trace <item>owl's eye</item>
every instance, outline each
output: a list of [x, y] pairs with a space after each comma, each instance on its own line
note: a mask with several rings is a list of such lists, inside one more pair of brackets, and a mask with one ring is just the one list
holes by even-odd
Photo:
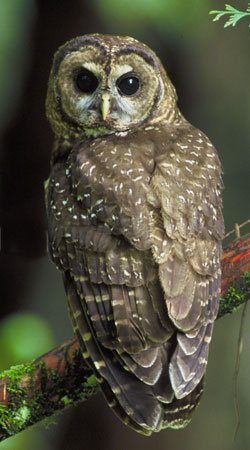
[[77, 74], [75, 82], [79, 90], [84, 93], [93, 93], [96, 89], [98, 85], [98, 80], [94, 74], [90, 71], [86, 69], [83, 69]]
[[117, 81], [116, 83], [118, 90], [121, 95], [128, 96], [133, 96], [139, 91], [140, 87], [140, 82], [139, 78], [135, 75], [134, 75], [130, 73], [128, 74], [122, 75]]

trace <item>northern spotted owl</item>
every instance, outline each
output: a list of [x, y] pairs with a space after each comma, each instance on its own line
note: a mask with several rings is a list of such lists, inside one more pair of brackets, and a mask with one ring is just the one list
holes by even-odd
[[221, 207], [221, 166], [215, 149], [207, 137], [184, 118], [178, 108], [176, 92], [161, 63], [153, 51], [133, 38], [95, 34], [75, 38], [61, 47], [55, 55], [49, 81], [46, 109], [55, 137], [47, 195], [49, 246], [51, 258], [63, 275], [72, 323], [84, 357], [98, 380], [108, 403], [122, 420], [132, 428], [147, 435], [166, 427], [181, 428], [188, 423], [202, 393], [213, 324], [217, 314], [220, 289], [220, 269], [221, 241], [224, 229]]

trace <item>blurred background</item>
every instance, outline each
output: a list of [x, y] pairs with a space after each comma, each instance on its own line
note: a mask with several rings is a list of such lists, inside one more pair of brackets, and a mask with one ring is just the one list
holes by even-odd
[[[39, 0], [0, 0], [0, 221], [2, 236], [2, 247], [0, 257], [0, 296], [1, 300], [0, 327], [0, 370], [39, 356], [72, 336], [60, 274], [50, 262], [46, 253], [46, 221], [44, 205], [43, 183], [49, 174], [49, 164], [52, 142], [52, 134], [45, 117], [44, 104], [48, 77], [53, 55], [59, 45], [78, 35], [97, 32], [132, 36], [146, 43], [156, 51], [177, 89], [180, 108], [187, 119], [207, 134], [217, 148], [224, 167], [224, 213], [227, 232], [236, 222], [240, 223], [250, 217], [249, 195], [250, 179], [249, 121], [250, 117], [249, 61], [250, 37], [247, 18], [243, 20], [234, 28], [223, 29], [223, 21], [213, 23], [208, 11], [224, 9], [224, 0], [190, 0], [186, 2], [178, 0], [77, 0], [70, 2], [66, 0], [43, 1]], [[140, 450], [192, 450], [200, 448], [204, 450], [243, 450], [250, 448], [250, 401], [249, 380], [250, 356], [249, 313], [247, 319], [239, 380], [239, 402], [241, 421], [236, 441], [232, 441], [236, 421], [233, 404], [233, 381], [240, 317], [239, 312], [230, 317], [220, 319], [216, 324], [210, 351], [205, 394], [191, 424], [184, 430], [167, 430], [148, 438], [129, 430], [111, 413], [100, 393], [84, 404], [69, 409], [54, 419], [56, 423], [47, 428], [43, 425], [21, 433], [1, 444], [1, 449], [18, 450], [72, 450], [85, 449], [124, 450], [128, 448]], [[244, 11], [247, 6], [247, 1], [233, 1], [232, 5]]]

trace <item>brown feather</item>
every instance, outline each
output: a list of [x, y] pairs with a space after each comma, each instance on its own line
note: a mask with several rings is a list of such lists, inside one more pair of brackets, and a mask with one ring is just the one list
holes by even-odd
[[[187, 426], [203, 392], [203, 383], [213, 325], [217, 313], [220, 290], [220, 269], [221, 241], [224, 229], [221, 208], [221, 167], [216, 151], [206, 136], [187, 122], [178, 110], [175, 90], [156, 55], [146, 46], [129, 37], [105, 36], [96, 34], [79, 37], [67, 43], [56, 53], [51, 73], [46, 104], [47, 113], [56, 137], [51, 163], [51, 171], [46, 196], [48, 216], [49, 250], [52, 260], [63, 274], [72, 324], [87, 363], [95, 375], [110, 406], [123, 421], [137, 431], [148, 435], [163, 428]], [[122, 95], [119, 86], [123, 76], [136, 76], [140, 87], [134, 96]], [[92, 72], [92, 80], [96, 79], [94, 92], [83, 91], [77, 80], [85, 69]], [[104, 93], [108, 98], [109, 112], [104, 120], [101, 112]]]

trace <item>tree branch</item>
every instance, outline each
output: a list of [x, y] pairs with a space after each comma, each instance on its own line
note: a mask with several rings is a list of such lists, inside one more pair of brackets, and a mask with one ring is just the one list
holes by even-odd
[[232, 242], [224, 251], [222, 257], [222, 272], [221, 295], [219, 311], [217, 319], [227, 314], [233, 313], [247, 301], [250, 299], [250, 233], [243, 236]]
[[[68, 406], [79, 401], [84, 401], [98, 391], [99, 387], [95, 377], [85, 363], [83, 359], [76, 339], [73, 338], [32, 362], [14, 367], [0, 375], [0, 441], [49, 417]], [[222, 291], [218, 318], [234, 312], [245, 302], [250, 299], [250, 233], [231, 243], [225, 250], [222, 257]]]

